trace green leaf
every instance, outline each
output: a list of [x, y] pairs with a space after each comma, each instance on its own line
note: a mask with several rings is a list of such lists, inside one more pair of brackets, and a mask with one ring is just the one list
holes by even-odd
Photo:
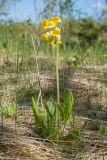
[[46, 109], [48, 114], [49, 114], [50, 117], [52, 117], [55, 112], [55, 107], [51, 101], [48, 101], [45, 106]]
[[35, 120], [39, 126], [40, 125], [42, 124], [42, 120], [41, 115], [38, 108], [37, 99], [36, 100], [33, 96], [31, 102], [31, 108], [32, 106], [33, 113]]
[[74, 56], [75, 60], [73, 63], [75, 67], [81, 67], [82, 64], [80, 59], [79, 56], [76, 55]]
[[32, 96], [31, 105], [33, 110], [33, 114], [36, 116], [37, 115], [39, 115], [38, 104], [37, 103], [37, 99], [36, 99], [33, 97]]
[[105, 128], [104, 124], [101, 124], [99, 128], [99, 135], [101, 139], [103, 139], [105, 132]]
[[16, 110], [16, 108], [17, 106], [15, 102], [12, 103], [12, 104], [4, 108], [3, 109], [2, 111], [4, 116], [7, 118], [11, 118], [14, 114], [15, 116]]
[[64, 101], [61, 107], [60, 108], [61, 115], [61, 119], [65, 125], [68, 121], [69, 120], [71, 120], [69, 119], [73, 117], [73, 111], [74, 107], [73, 109], [74, 101], [73, 95], [71, 90], [67, 90], [65, 93], [64, 97]]

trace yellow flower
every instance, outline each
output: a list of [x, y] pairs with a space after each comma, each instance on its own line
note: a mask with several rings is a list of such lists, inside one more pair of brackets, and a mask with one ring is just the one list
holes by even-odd
[[56, 45], [58, 45], [62, 44], [62, 43], [61, 39], [60, 39], [56, 41]]
[[54, 28], [52, 32], [52, 35], [55, 36], [55, 37], [60, 35], [60, 30], [57, 26], [57, 28]]
[[45, 18], [43, 18], [42, 22], [42, 26], [45, 31], [47, 29], [49, 25], [49, 21]]
[[61, 22], [61, 19], [58, 17], [51, 17], [51, 18], [48, 22], [48, 19], [44, 18], [43, 18], [42, 22], [42, 26], [44, 30], [50, 29], [49, 30], [49, 31], [43, 34], [42, 34], [41, 38], [49, 43], [49, 44], [54, 45], [58, 45], [62, 44], [60, 33], [60, 31], [61, 33], [60, 28], [57, 27], [57, 24]]
[[57, 26], [56, 25], [61, 22], [61, 19], [60, 18], [56, 16], [57, 17], [51, 17], [51, 21], [50, 21], [53, 25]]
[[51, 32], [47, 32], [43, 34], [42, 34], [41, 38], [44, 40], [48, 41], [50, 36], [51, 36], [52, 32], [50, 31]]
[[45, 34], [44, 34], [40, 37], [44, 40], [47, 40], [48, 42], [49, 36]]
[[59, 45], [62, 44], [61, 37], [60, 35], [56, 37], [55, 45]]
[[55, 37], [51, 36], [48, 41], [49, 44], [54, 45], [55, 39]]

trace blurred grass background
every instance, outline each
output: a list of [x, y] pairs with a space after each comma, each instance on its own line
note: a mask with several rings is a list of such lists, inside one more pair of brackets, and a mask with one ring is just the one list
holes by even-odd
[[[83, 18], [78, 18], [78, 19], [74, 16], [73, 16], [75, 4], [76, 2], [72, 0], [62, 0], [64, 1], [56, 0], [58, 1], [54, 0], [43, 1], [42, 11], [40, 10], [38, 11], [36, 7], [37, 2], [35, 1], [34, 0], [34, 4], [36, 23], [29, 19], [22, 22], [15, 22], [14, 20], [8, 19], [8, 11], [6, 7], [9, 6], [13, 5], [13, 1], [14, 1], [14, 8], [17, 1], [16, 0], [5, 0], [0, 2], [1, 11], [0, 13], [1, 17], [0, 26], [0, 56], [3, 55], [9, 56], [18, 54], [22, 56], [27, 55], [25, 56], [31, 55], [33, 54], [33, 50], [32, 41], [31, 35], [33, 35], [35, 42], [35, 46], [37, 50], [39, 44], [39, 49], [40, 55], [42, 54], [43, 56], [48, 55], [50, 55], [52, 51], [51, 47], [46, 44], [46, 43], [42, 41], [40, 37], [42, 32], [43, 32], [41, 28], [40, 20], [43, 16], [47, 18], [51, 16], [56, 15], [56, 7], [57, 9], [57, 15], [59, 15], [62, 19], [63, 24], [62, 25], [62, 38], [63, 44], [60, 48], [60, 52], [63, 57], [70, 56], [73, 54], [76, 54], [83, 57], [92, 56], [99, 57], [99, 59], [101, 59], [103, 54], [106, 58], [107, 46], [107, 13], [103, 6], [100, 14], [100, 18], [95, 18], [87, 16]], [[106, 7], [106, 0], [104, 4], [102, 4]], [[81, 15], [81, 12], [78, 12], [79, 16]], [[2, 19], [2, 16], [4, 16], [5, 20]], [[18, 12], [17, 9], [16, 12]]]

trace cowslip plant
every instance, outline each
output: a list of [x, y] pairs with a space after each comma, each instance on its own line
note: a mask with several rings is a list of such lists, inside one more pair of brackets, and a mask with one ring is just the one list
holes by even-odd
[[31, 107], [32, 105], [33, 114], [35, 121], [35, 122], [37, 125], [41, 130], [42, 135], [44, 138], [55, 139], [60, 139], [64, 136], [64, 132], [63, 134], [62, 130], [67, 123], [71, 120], [72, 120], [73, 116], [73, 106], [74, 102], [72, 93], [69, 89], [68, 92], [67, 90], [64, 96], [64, 99], [63, 103], [59, 105], [60, 104], [55, 103], [51, 100], [45, 103], [44, 102], [44, 106], [43, 110], [40, 110], [40, 107], [38, 106], [37, 99], [36, 100], [33, 96], [32, 99], [32, 100]]
[[56, 16], [57, 17], [51, 17], [51, 19], [49, 20], [45, 18], [43, 18], [42, 23], [42, 28], [44, 29], [45, 33], [42, 34], [41, 38], [46, 41], [49, 45], [51, 45], [56, 48], [56, 74], [57, 90], [57, 103], [60, 104], [60, 98], [59, 83], [59, 70], [58, 72], [59, 64], [59, 45], [62, 44], [61, 37], [61, 25], [62, 23], [60, 18]]
[[40, 129], [43, 137], [45, 138], [54, 139], [60, 139], [64, 137], [65, 135], [65, 133], [63, 131], [64, 128], [69, 121], [70, 123], [70, 120], [73, 120], [74, 116], [74, 107], [73, 109], [74, 104], [74, 100], [73, 95], [71, 90], [67, 90], [64, 96], [64, 99], [62, 103], [60, 103], [60, 99], [59, 82], [59, 70], [58, 72], [59, 66], [59, 45], [62, 44], [61, 37], [61, 25], [62, 23], [60, 18], [58, 17], [51, 17], [49, 20], [45, 18], [43, 18], [42, 23], [42, 28], [44, 29], [45, 33], [42, 34], [41, 38], [46, 41], [49, 45], [53, 45], [51, 46], [56, 49], [56, 74], [57, 92], [57, 103], [52, 102], [54, 101], [49, 101], [43, 104], [43, 108], [41, 110], [40, 107], [38, 105], [37, 101], [38, 100], [33, 97], [32, 98], [32, 102], [31, 104], [35, 121], [37, 125]]

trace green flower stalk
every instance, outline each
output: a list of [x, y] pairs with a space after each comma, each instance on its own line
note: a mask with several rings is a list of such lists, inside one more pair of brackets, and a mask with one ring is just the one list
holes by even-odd
[[59, 46], [57, 46], [56, 50], [57, 48], [56, 55], [56, 74], [57, 88], [57, 103], [60, 104], [60, 96], [59, 83]]

